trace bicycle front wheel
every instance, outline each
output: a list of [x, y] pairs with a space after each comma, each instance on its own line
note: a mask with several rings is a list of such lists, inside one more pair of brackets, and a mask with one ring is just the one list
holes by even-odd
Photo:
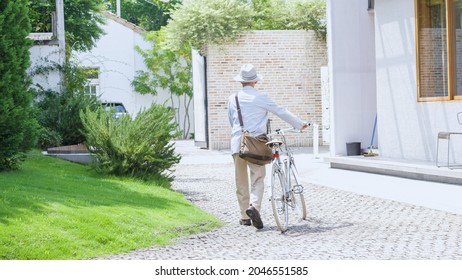
[[305, 220], [307, 216], [306, 204], [305, 199], [303, 193], [303, 186], [298, 182], [293, 165], [290, 168], [290, 173], [291, 179], [290, 177], [291, 187], [291, 193], [293, 204], [293, 206], [298, 216], [301, 220]]
[[281, 232], [285, 232], [288, 227], [288, 206], [286, 202], [285, 192], [285, 188], [284, 186], [285, 182], [284, 177], [280, 170], [276, 169], [277, 170], [273, 170], [271, 180], [271, 202], [273, 213], [277, 226]]

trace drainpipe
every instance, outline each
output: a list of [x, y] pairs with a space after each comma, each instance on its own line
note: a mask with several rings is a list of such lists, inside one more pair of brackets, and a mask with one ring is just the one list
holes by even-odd
[[204, 56], [204, 67], [205, 79], [204, 77], [205, 83], [205, 92], [204, 96], [205, 110], [205, 135], [206, 147], [204, 148], [208, 149], [210, 148], [209, 137], [209, 125], [208, 116], [209, 118], [208, 109], [208, 95], [207, 76], [207, 58], [208, 57]]

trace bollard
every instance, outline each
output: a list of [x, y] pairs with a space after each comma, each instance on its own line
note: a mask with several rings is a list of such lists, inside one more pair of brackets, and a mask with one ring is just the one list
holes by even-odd
[[319, 158], [319, 125], [315, 123], [311, 126], [313, 126], [313, 153], [315, 159]]

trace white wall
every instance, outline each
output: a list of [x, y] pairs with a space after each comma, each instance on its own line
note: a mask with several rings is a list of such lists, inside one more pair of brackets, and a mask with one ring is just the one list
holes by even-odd
[[[382, 156], [390, 158], [434, 162], [436, 153], [436, 139], [438, 131], [462, 131], [457, 119], [457, 112], [462, 111], [461, 101], [441, 102], [417, 102], [416, 59], [414, 0], [375, 0], [376, 20], [377, 87], [380, 136], [380, 152]], [[460, 147], [462, 139], [457, 139], [454, 143]]]
[[346, 154], [346, 142], [362, 142], [362, 148], [369, 147], [377, 108], [375, 75], [374, 18], [374, 14], [367, 11], [368, 0], [351, 0], [347, 1], [327, 0], [328, 28], [329, 77], [331, 97], [331, 143], [330, 150], [332, 156]]
[[[59, 64], [63, 63], [61, 61], [60, 49], [58, 45], [33, 45], [29, 50], [30, 54], [31, 64], [28, 70], [31, 74], [39, 70], [36, 70], [42, 66], [50, 65], [47, 61], [55, 62]], [[46, 90], [60, 91], [61, 82], [60, 79], [60, 75], [58, 71], [54, 71], [50, 72], [46, 72], [42, 74], [36, 74], [32, 76], [32, 87], [37, 88], [42, 88]]]

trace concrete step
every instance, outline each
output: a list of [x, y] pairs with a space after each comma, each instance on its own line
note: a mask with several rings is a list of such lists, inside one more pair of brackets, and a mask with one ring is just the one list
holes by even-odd
[[389, 159], [378, 156], [369, 157], [361, 156], [340, 156], [338, 157], [325, 157], [325, 161], [329, 162], [331, 168], [343, 169], [347, 170], [394, 176], [411, 179], [428, 181], [442, 183], [462, 185], [462, 169], [454, 167], [450, 169], [446, 167], [437, 167], [428, 163], [422, 162], [401, 161], [394, 159]]

